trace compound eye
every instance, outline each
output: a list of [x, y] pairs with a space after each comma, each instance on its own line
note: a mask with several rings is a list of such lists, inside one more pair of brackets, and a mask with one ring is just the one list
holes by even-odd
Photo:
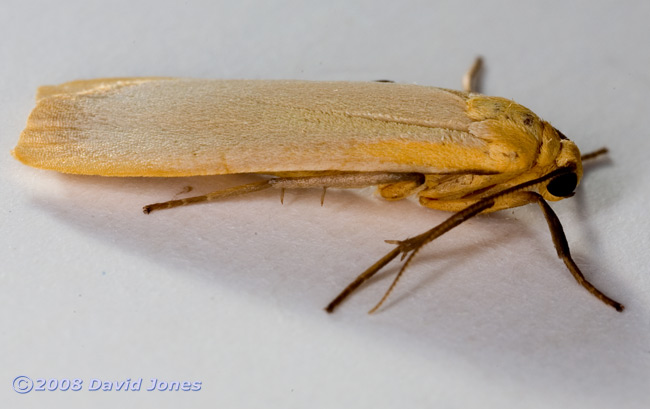
[[567, 173], [559, 176], [553, 179], [548, 183], [547, 188], [548, 192], [554, 196], [559, 197], [568, 197], [572, 196], [574, 191], [577, 186], [578, 180], [576, 173]]

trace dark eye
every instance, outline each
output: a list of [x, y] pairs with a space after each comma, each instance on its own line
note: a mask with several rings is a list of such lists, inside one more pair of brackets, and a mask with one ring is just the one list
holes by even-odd
[[553, 195], [557, 197], [568, 197], [572, 196], [578, 182], [576, 173], [569, 173], [567, 174], [561, 175], [553, 179], [548, 183], [547, 188], [548, 192]]

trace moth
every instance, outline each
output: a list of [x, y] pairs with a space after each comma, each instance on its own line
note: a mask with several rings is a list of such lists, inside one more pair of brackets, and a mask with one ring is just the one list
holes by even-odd
[[621, 312], [624, 306], [605, 295], [586, 279], [572, 258], [560, 221], [547, 202], [571, 197], [583, 174], [582, 161], [606, 153], [605, 149], [583, 156], [574, 142], [530, 110], [508, 99], [474, 93], [472, 87], [481, 63], [479, 59], [464, 78], [464, 92], [425, 86], [378, 82], [321, 82], [274, 80], [211, 80], [164, 78], [112, 78], [74, 81], [54, 86], [39, 87], [35, 106], [12, 154], [26, 165], [65, 173], [123, 177], [176, 177], [206, 175], [247, 174], [269, 175], [269, 179], [193, 197], [144, 206], [144, 212], [230, 197], [272, 188], [281, 190], [311, 188], [353, 188], [377, 186], [380, 197], [396, 201], [415, 194], [422, 206], [454, 213], [446, 221], [422, 234], [400, 241], [387, 241], [396, 247], [364, 272], [325, 308], [328, 312], [393, 259], [401, 255], [404, 262], [387, 292], [371, 313], [382, 304], [419, 250], [431, 241], [475, 215], [536, 203], [545, 216], [558, 254], [578, 283], [606, 304]]

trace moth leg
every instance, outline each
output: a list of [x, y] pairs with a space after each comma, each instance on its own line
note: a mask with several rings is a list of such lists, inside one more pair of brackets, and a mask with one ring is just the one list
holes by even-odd
[[286, 177], [278, 177], [268, 181], [274, 188], [285, 189], [316, 188], [360, 188], [378, 185], [395, 183], [407, 181], [417, 181], [424, 184], [424, 178], [422, 174], [418, 173], [402, 173], [380, 172], [344, 172], [342, 173], [336, 173], [310, 176]]
[[[198, 196], [147, 205], [143, 207], [143, 213], [148, 214], [155, 210], [166, 209], [201, 202], [217, 200], [273, 188], [281, 189], [281, 203], [283, 199], [285, 189], [313, 188], [315, 187], [324, 188], [332, 187], [339, 188], [359, 188], [383, 184], [396, 183], [406, 181], [424, 181], [423, 174], [413, 173], [362, 172], [358, 173], [336, 173], [311, 176], [285, 177], [279, 177], [267, 180], [234, 187]], [[325, 189], [321, 198], [321, 204], [324, 199]]]
[[341, 303], [353, 292], [365, 282], [401, 253], [402, 253], [402, 248], [398, 245], [390, 252], [383, 257], [362, 273], [352, 282], [327, 305], [325, 309], [328, 313], [332, 313], [337, 306]]
[[534, 192], [527, 192], [539, 205], [547, 221], [552, 238], [554, 244], [559, 258], [563, 261], [577, 282], [598, 299], [620, 312], [624, 310], [623, 305], [607, 296], [590, 283], [584, 276], [572, 258], [570, 252], [567, 240], [558, 217], [542, 196]]
[[401, 241], [387, 241], [388, 243], [397, 245], [394, 249], [361, 274], [351, 283], [332, 301], [328, 305], [325, 309], [329, 314], [355, 290], [401, 253], [402, 259], [406, 258], [406, 260], [393, 282], [380, 301], [369, 313], [376, 311], [388, 297], [415, 255], [422, 247], [463, 222], [494, 206], [495, 202], [494, 198], [490, 197], [479, 201], [456, 213], [440, 224], [433, 228], [417, 236]]
[[477, 57], [469, 69], [465, 74], [462, 79], [462, 86], [464, 91], [468, 93], [478, 93], [480, 89], [479, 84], [480, 75], [483, 62], [481, 57]]
[[326, 192], [328, 188], [361, 188], [378, 185], [387, 185], [405, 183], [410, 183], [418, 185], [424, 184], [424, 175], [417, 173], [397, 173], [375, 172], [365, 172], [361, 173], [340, 173], [310, 176], [290, 177], [279, 177], [268, 181], [274, 188], [285, 189], [318, 188], [322, 188], [321, 201], [321, 206], [323, 205]]
[[[557, 253], [578, 283], [598, 299], [620, 312], [624, 310], [623, 305], [607, 296], [599, 290], [586, 279], [571, 256], [567, 240], [558, 217], [542, 196], [538, 193], [530, 191], [521, 191], [510, 194], [508, 199], [516, 201], [520, 204], [537, 202], [546, 218]], [[461, 213], [468, 211], [471, 207], [478, 205], [491, 199], [489, 198], [480, 201], [476, 204], [456, 214], [435, 228], [423, 234], [404, 241], [387, 241], [398, 245], [402, 248], [401, 252], [406, 260], [393, 282], [380, 301], [369, 313], [373, 313], [380, 307], [390, 294], [410, 262], [419, 250], [425, 245], [468, 218], [481, 212], [469, 211], [462, 220], [455, 223], [452, 219]], [[492, 204], [483, 210], [493, 206], [495, 202], [492, 198]], [[448, 222], [450, 226], [443, 226]]]
[[203, 195], [181, 199], [147, 205], [143, 207], [143, 213], [148, 214], [155, 210], [169, 209], [170, 208], [187, 205], [200, 202], [209, 201], [231, 197], [263, 190], [272, 187], [269, 180], [252, 183], [231, 188], [213, 192]]

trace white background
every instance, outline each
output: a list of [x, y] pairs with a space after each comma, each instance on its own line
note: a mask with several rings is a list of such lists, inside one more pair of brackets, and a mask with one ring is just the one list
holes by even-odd
[[[87, 407], [360, 408], [613, 407], [640, 408], [650, 405], [649, 165], [650, 2], [565, 1], [307, 1], [3, 1], [0, 5], [0, 262], [0, 398], [3, 407]], [[379, 314], [365, 314], [381, 296], [397, 271], [394, 266], [360, 290], [332, 316], [321, 309], [354, 277], [390, 249], [383, 239], [400, 239], [422, 232], [443, 220], [447, 214], [420, 207], [414, 200], [388, 204], [374, 197], [372, 190], [329, 191], [323, 208], [318, 190], [287, 192], [282, 206], [276, 191], [144, 216], [140, 206], [176, 197], [188, 185], [197, 194], [254, 180], [241, 176], [171, 179], [121, 179], [64, 175], [26, 167], [9, 156], [32, 108], [36, 86], [83, 78], [151, 75], [208, 78], [291, 78], [315, 80], [369, 80], [387, 78], [403, 82], [459, 88], [461, 76], [477, 54], [485, 56], [484, 93], [514, 98], [554, 124], [586, 151], [608, 146], [612, 154], [586, 167], [586, 174], [575, 198], [552, 204], [563, 223], [576, 260], [593, 283], [628, 307], [621, 315], [579, 287], [557, 258], [540, 209], [531, 206], [471, 220], [424, 249]], [[18, 375], [50, 379], [81, 378], [85, 391], [15, 393], [11, 381]], [[87, 392], [90, 380], [120, 381], [144, 378], [141, 392]], [[150, 380], [203, 382], [199, 392], [145, 392]]]

